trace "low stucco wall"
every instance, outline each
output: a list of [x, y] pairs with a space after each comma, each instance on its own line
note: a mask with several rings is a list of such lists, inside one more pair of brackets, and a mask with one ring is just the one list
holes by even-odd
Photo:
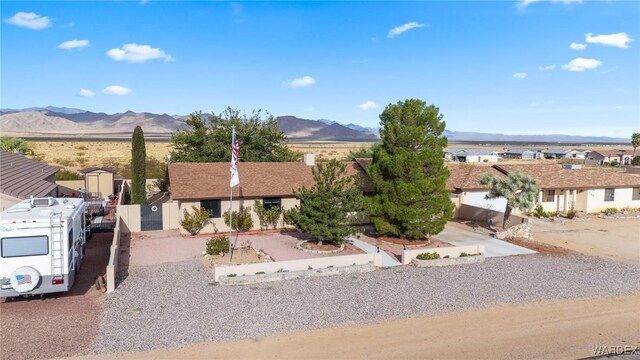
[[178, 204], [174, 202], [168, 202], [162, 204], [163, 228], [164, 230], [175, 229], [181, 229], [180, 222], [181, 216]]
[[[458, 213], [458, 219], [475, 221], [481, 224], [488, 224], [491, 222], [495, 226], [502, 226], [504, 216], [504, 212], [495, 211], [466, 204], [462, 204], [459, 208]], [[528, 218], [521, 216], [512, 214], [509, 218], [510, 224], [513, 225], [528, 221]]]
[[74, 193], [76, 197], [80, 195], [80, 190], [85, 188], [85, 180], [62, 180], [55, 182], [58, 187], [58, 192], [59, 196], [65, 195], [71, 197]]
[[219, 282], [219, 278], [234, 274], [238, 277], [246, 275], [255, 275], [259, 272], [263, 272], [266, 274], [272, 274], [285, 271], [289, 272], [324, 269], [331, 267], [336, 268], [342, 267], [372, 264], [378, 267], [381, 262], [381, 254], [366, 254], [348, 255], [328, 257], [294, 260], [259, 263], [236, 265], [223, 265], [215, 266], [214, 271], [214, 280]]
[[106, 278], [107, 292], [110, 293], [114, 291], [115, 289], [116, 276], [118, 264], [118, 257], [121, 234], [120, 223], [120, 218], [118, 217], [116, 221], [116, 225], [114, 229], [114, 234], [111, 247], [110, 248], [110, 256], [108, 264], [106, 270]]
[[122, 231], [126, 233], [139, 232], [141, 231], [141, 220], [140, 205], [118, 205], [116, 209], [118, 216], [121, 221], [121, 225]]
[[427, 260], [419, 260], [415, 258], [410, 262], [414, 265], [418, 267], [438, 267], [455, 265], [468, 264], [479, 263], [485, 261], [485, 256], [481, 254], [481, 255], [468, 256], [464, 257], [454, 257], [437, 259]]
[[22, 199], [21, 199], [7, 195], [6, 194], [0, 193], [0, 211], [4, 211], [10, 207], [22, 201]]
[[448, 247], [438, 248], [430, 248], [407, 250], [403, 250], [402, 257], [402, 264], [404, 265], [408, 264], [420, 254], [425, 253], [438, 253], [441, 258], [448, 256], [452, 258], [457, 257], [462, 253], [473, 254], [479, 253], [484, 254], [485, 250], [485, 245], [476, 245], [474, 246]]

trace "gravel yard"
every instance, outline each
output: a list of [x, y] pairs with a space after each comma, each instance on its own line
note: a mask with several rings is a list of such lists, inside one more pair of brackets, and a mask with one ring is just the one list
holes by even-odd
[[362, 323], [491, 306], [497, 303], [526, 303], [546, 300], [617, 295], [640, 292], [640, 270], [636, 265], [615, 263], [603, 259], [579, 255], [563, 256], [530, 255], [487, 259], [486, 263], [439, 268], [402, 267], [369, 273], [330, 277], [301, 279], [248, 286], [220, 286], [213, 283], [213, 274], [195, 259], [180, 262], [129, 268], [130, 274], [114, 293], [105, 297], [98, 335], [91, 350], [96, 353], [109, 353], [145, 350], [213, 340], [254, 338], [281, 332], [337, 326], [345, 324]]

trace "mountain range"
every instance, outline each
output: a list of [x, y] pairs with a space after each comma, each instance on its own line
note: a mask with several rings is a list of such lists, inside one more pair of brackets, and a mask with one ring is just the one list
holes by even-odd
[[[97, 113], [74, 108], [48, 106], [22, 109], [0, 109], [0, 128], [4, 134], [13, 134], [21, 136], [36, 136], [61, 137], [82, 135], [92, 137], [120, 137], [129, 136], [138, 124], [144, 129], [146, 136], [167, 137], [178, 129], [184, 127], [184, 116], [129, 111], [115, 114]], [[278, 125], [289, 139], [301, 141], [319, 140], [376, 141], [379, 137], [378, 128], [369, 128], [350, 123], [345, 125], [326, 119], [313, 120], [287, 115], [277, 117]], [[492, 133], [462, 132], [445, 130], [444, 134], [451, 142], [518, 142], [541, 143], [612, 143], [625, 144], [629, 142], [627, 138], [564, 135], [560, 134], [546, 135], [509, 135]]]

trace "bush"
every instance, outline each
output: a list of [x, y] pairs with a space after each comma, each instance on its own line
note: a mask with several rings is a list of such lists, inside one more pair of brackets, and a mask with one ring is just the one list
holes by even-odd
[[[183, 217], [180, 222], [181, 226], [192, 235], [195, 235], [199, 233], [205, 225], [209, 218], [210, 214], [208, 210], [199, 208], [192, 206], [192, 211], [191, 213], [185, 209], [183, 215]], [[215, 230], [215, 224], [214, 227]]]
[[273, 206], [269, 209], [265, 209], [261, 201], [255, 199], [254, 205], [256, 213], [259, 219], [261, 229], [268, 229], [270, 225], [274, 229], [278, 228], [278, 223], [282, 213], [281, 207]]
[[572, 219], [574, 219], [577, 215], [577, 211], [573, 209], [572, 209], [567, 212], [567, 218]]
[[420, 260], [428, 260], [439, 259], [440, 257], [441, 256], [437, 253], [430, 253], [426, 252], [428, 253], [422, 253], [416, 256], [417, 259]]
[[[232, 224], [233, 231], [246, 232], [253, 228], [253, 221], [250, 213], [251, 207], [240, 206], [239, 211], [233, 211], [232, 214], [233, 223]], [[229, 213], [227, 210], [223, 215], [225, 223], [228, 224], [229, 222]]]
[[618, 209], [614, 207], [610, 207], [610, 208], [605, 209], [604, 212], [605, 215], [610, 216], [616, 214], [618, 211]]
[[534, 217], [541, 218], [548, 218], [554, 216], [554, 214], [550, 212], [546, 212], [543, 208], [541, 204], [538, 204], [535, 208], [532, 214]]
[[617, 159], [615, 159], [611, 161], [609, 165], [612, 167], [616, 167], [619, 166], [619, 163]]
[[61, 169], [56, 173], [55, 178], [56, 181], [71, 180], [82, 180], [82, 178], [78, 173], [64, 169]]
[[635, 166], [640, 166], [640, 155], [636, 156], [632, 159], [632, 160], [631, 164]]
[[206, 252], [208, 255], [212, 255], [225, 254], [229, 252], [229, 241], [227, 236], [221, 235], [222, 236], [213, 237], [208, 240], [206, 244]]

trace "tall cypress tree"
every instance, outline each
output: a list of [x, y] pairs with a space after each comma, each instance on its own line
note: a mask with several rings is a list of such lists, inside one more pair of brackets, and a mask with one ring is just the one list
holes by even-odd
[[446, 182], [449, 176], [449, 170], [444, 166], [443, 151], [447, 144], [447, 138], [442, 135], [446, 125], [437, 107], [433, 105], [427, 106], [425, 102], [417, 99], [411, 99], [388, 105], [380, 116], [380, 132], [382, 143], [375, 147], [372, 162], [367, 169], [374, 187], [376, 195], [370, 199], [370, 220], [378, 233], [415, 240], [423, 239], [441, 232], [448, 220], [452, 218], [454, 206], [450, 199], [450, 193], [446, 188]]
[[144, 204], [146, 200], [146, 153], [144, 136], [142, 128], [140, 126], [136, 126], [132, 138], [132, 150], [131, 169], [132, 173], [131, 192], [131, 204]]

